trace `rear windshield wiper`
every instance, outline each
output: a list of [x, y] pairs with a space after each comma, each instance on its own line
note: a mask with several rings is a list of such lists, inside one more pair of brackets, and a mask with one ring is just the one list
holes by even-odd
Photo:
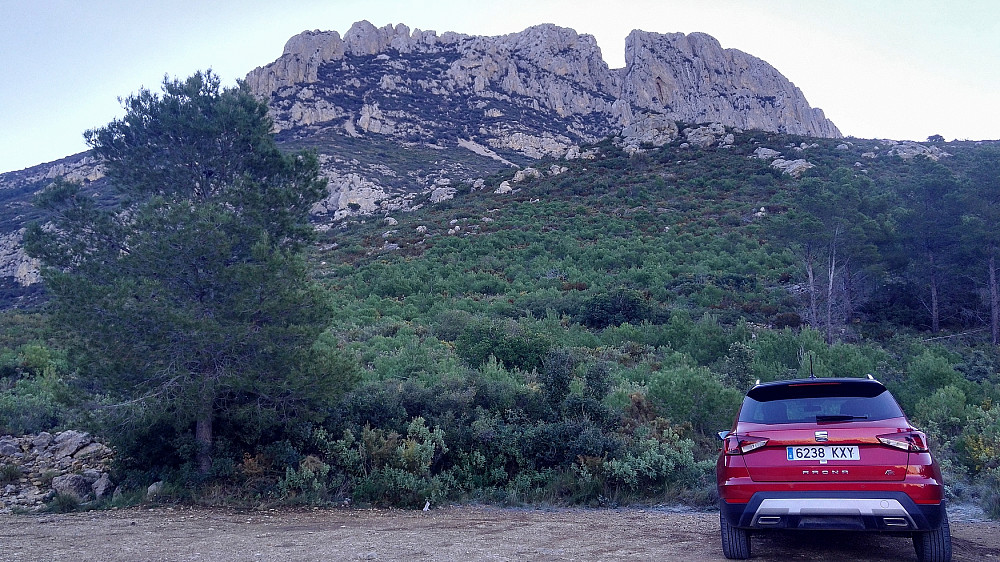
[[868, 419], [868, 415], [816, 415], [816, 422], [837, 422], [844, 421], [863, 420]]

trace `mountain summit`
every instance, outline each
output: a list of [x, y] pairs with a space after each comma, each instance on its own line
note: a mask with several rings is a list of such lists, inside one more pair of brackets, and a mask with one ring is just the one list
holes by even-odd
[[446, 131], [495, 148], [510, 149], [533, 157], [538, 152], [556, 153], [578, 142], [590, 142], [621, 131], [643, 113], [661, 114], [670, 119], [692, 124], [714, 122], [725, 126], [822, 137], [841, 137], [839, 130], [819, 109], [810, 107], [801, 91], [767, 62], [734, 49], [723, 49], [717, 40], [706, 34], [632, 32], [626, 40], [626, 67], [609, 69], [593, 36], [547, 23], [513, 34], [491, 37], [413, 30], [402, 24], [377, 28], [365, 20], [353, 25], [343, 38], [335, 31], [307, 31], [289, 39], [279, 60], [248, 73], [247, 80], [254, 92], [270, 100], [279, 129], [319, 125], [338, 126], [351, 135], [359, 128], [404, 140], [433, 140]]

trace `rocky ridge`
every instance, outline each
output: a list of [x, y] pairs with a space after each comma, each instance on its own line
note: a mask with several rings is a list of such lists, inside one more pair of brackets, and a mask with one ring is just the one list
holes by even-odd
[[[620, 146], [634, 154], [644, 143], [659, 146], [678, 138], [678, 122], [791, 133], [819, 137], [840, 137], [840, 131], [817, 109], [811, 108], [800, 90], [766, 62], [734, 49], [725, 49], [708, 34], [663, 34], [633, 31], [626, 40], [626, 67], [609, 69], [593, 36], [547, 23], [495, 38], [412, 29], [402, 24], [378, 27], [361, 20], [342, 36], [336, 31], [307, 31], [290, 38], [278, 60], [249, 72], [245, 80], [253, 92], [268, 101], [279, 137], [293, 144], [306, 139], [325, 139], [323, 166], [330, 183], [330, 195], [315, 211], [336, 219], [353, 214], [406, 210], [421, 204], [443, 185], [470, 184], [504, 168], [527, 166], [539, 158], [572, 158], [582, 146], [616, 135]], [[413, 156], [387, 170], [354, 156], [372, 144], [388, 142]], [[429, 159], [436, 165], [433, 170], [415, 162]]]
[[723, 49], [717, 40], [706, 34], [632, 32], [626, 40], [626, 67], [609, 69], [593, 36], [547, 23], [510, 35], [486, 37], [410, 29], [402, 24], [378, 28], [366, 21], [358, 22], [341, 38], [337, 31], [307, 31], [289, 39], [279, 60], [250, 72], [245, 79], [253, 91], [271, 102], [279, 130], [335, 122], [347, 131], [419, 137], [440, 128], [419, 106], [396, 103], [400, 97], [416, 95], [433, 105], [434, 97], [467, 106], [486, 131], [471, 129], [503, 147], [503, 133], [527, 127], [502, 106], [534, 108], [570, 122], [564, 124], [567, 140], [601, 137], [630, 125], [637, 115], [650, 112], [688, 123], [717, 122], [727, 126], [823, 137], [840, 137], [840, 131], [817, 109], [810, 107], [801, 91], [765, 61], [734, 49]]

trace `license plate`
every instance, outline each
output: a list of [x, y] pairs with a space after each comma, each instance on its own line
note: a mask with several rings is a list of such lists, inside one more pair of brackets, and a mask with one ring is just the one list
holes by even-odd
[[787, 460], [792, 461], [859, 461], [860, 457], [859, 446], [790, 446], [786, 448], [787, 452]]

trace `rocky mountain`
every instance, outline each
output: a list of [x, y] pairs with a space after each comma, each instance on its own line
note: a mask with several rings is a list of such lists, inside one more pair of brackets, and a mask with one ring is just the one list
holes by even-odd
[[[626, 67], [610, 70], [592, 36], [548, 24], [496, 38], [413, 30], [401, 25], [377, 28], [365, 21], [356, 24], [342, 37], [336, 32], [308, 31], [289, 39], [279, 60], [251, 72], [246, 79], [254, 91], [270, 100], [280, 129], [332, 123], [381, 134], [412, 140], [434, 140], [442, 129], [455, 130], [448, 117], [458, 116], [475, 118], [464, 128], [470, 136], [492, 137], [492, 145], [532, 155], [540, 151], [557, 152], [555, 145], [512, 141], [511, 135], [530, 124], [515, 121], [526, 110], [539, 112], [560, 120], [567, 140], [592, 140], [622, 130], [640, 113], [653, 112], [686, 123], [717, 122], [727, 126], [824, 137], [840, 137], [840, 131], [817, 109], [811, 108], [800, 90], [766, 62], [734, 49], [723, 49], [715, 39], [705, 34], [662, 34], [633, 31], [626, 40]], [[446, 114], [428, 113], [428, 109], [455, 108]]]
[[[723, 49], [715, 39], [705, 34], [632, 32], [626, 40], [626, 67], [612, 70], [603, 59], [594, 37], [547, 23], [497, 38], [413, 30], [402, 24], [378, 28], [364, 20], [353, 25], [342, 37], [337, 31], [306, 31], [289, 39], [278, 60], [250, 72], [245, 79], [251, 89], [270, 104], [279, 142], [290, 149], [309, 148], [319, 152], [324, 175], [329, 179], [329, 196], [313, 210], [318, 228], [328, 228], [346, 216], [407, 210], [449, 199], [459, 190], [510, 190], [490, 177], [505, 170], [528, 168], [540, 158], [571, 159], [591, 156], [586, 146], [610, 137], [631, 153], [679, 139], [697, 147], [726, 146], [726, 130], [756, 129], [817, 137], [841, 137], [837, 127], [818, 109], [810, 107], [801, 91], [765, 61], [734, 49]], [[84, 153], [53, 163], [0, 175], [0, 196], [5, 202], [0, 228], [0, 286], [26, 286], [38, 280], [38, 264], [23, 254], [19, 245], [21, 226], [32, 217], [29, 196], [54, 177], [63, 176], [84, 182], [98, 197], [101, 193], [102, 174], [98, 163]], [[553, 164], [546, 173], [559, 173], [560, 167]]]
[[[676, 122], [692, 124], [711, 123], [739, 129], [757, 129], [819, 137], [840, 137], [836, 126], [808, 104], [800, 90], [766, 62], [733, 49], [723, 49], [716, 40], [706, 34], [660, 34], [635, 31], [626, 39], [626, 67], [610, 70], [593, 37], [547, 23], [497, 38], [409, 29], [403, 24], [378, 28], [362, 20], [341, 37], [337, 31], [307, 31], [288, 40], [281, 58], [248, 74], [246, 80], [253, 91], [269, 102], [281, 140], [292, 146], [309, 144], [324, 155], [324, 171], [331, 181], [331, 195], [316, 213], [339, 218], [348, 214], [413, 208], [422, 196], [447, 197], [460, 183], [480, 188], [486, 174], [505, 168], [527, 165], [538, 158], [575, 158], [581, 146], [618, 134], [624, 144], [633, 146], [659, 139], [659, 145], [677, 135]], [[386, 141], [394, 147], [392, 160], [364, 158]]]

